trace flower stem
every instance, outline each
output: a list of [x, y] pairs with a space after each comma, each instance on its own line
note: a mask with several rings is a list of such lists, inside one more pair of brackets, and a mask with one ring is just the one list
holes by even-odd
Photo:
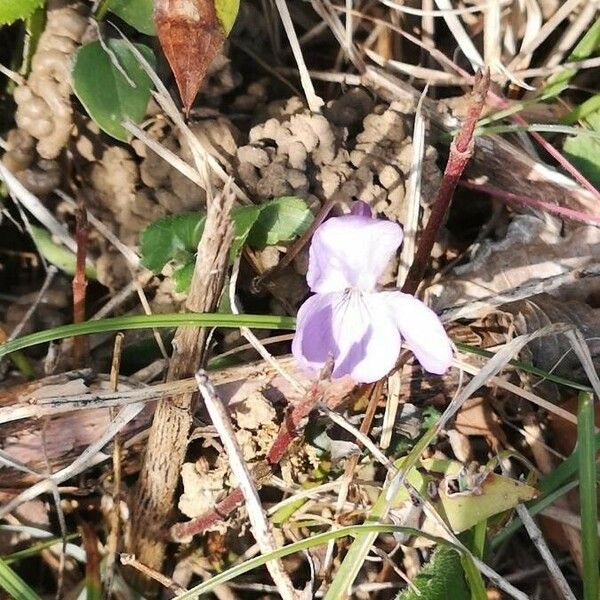
[[414, 294], [423, 278], [428, 265], [432, 249], [439, 230], [443, 222], [458, 182], [464, 170], [474, 151], [473, 134], [485, 102], [490, 83], [489, 69], [485, 69], [476, 76], [467, 115], [460, 130], [454, 139], [450, 147], [450, 155], [435, 199], [430, 217], [422, 234], [415, 257], [409, 271], [402, 292]]

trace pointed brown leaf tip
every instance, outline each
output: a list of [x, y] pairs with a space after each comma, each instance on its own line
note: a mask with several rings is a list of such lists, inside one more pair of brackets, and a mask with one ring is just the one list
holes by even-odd
[[225, 40], [225, 34], [216, 14], [214, 0], [155, 0], [154, 17], [158, 37], [164, 53], [174, 74], [186, 114], [188, 114], [191, 106], [200, 88], [210, 65], [219, 52]]

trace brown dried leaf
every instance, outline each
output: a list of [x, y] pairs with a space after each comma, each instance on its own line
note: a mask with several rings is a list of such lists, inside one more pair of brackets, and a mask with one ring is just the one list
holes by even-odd
[[427, 290], [437, 312], [456, 305], [464, 306], [479, 300], [489, 299], [491, 305], [498, 305], [498, 294], [506, 295], [505, 303], [518, 297], [509, 295], [528, 284], [556, 276], [568, 274], [597, 263], [600, 256], [600, 228], [588, 226], [576, 226], [565, 236], [540, 219], [529, 215], [518, 215], [513, 219], [503, 241], [485, 241], [477, 251], [470, 262], [453, 269], [447, 277]]
[[154, 17], [157, 34], [164, 53], [174, 74], [186, 114], [188, 113], [204, 79], [210, 65], [219, 52], [225, 40], [225, 32], [217, 17], [214, 0], [155, 0]]
[[[586, 340], [596, 369], [600, 369], [600, 309], [594, 308], [583, 302], [575, 300], [567, 301], [545, 294], [539, 294], [528, 299], [514, 302], [502, 306], [502, 310], [513, 315], [514, 319], [513, 326], [518, 335], [530, 333], [550, 324], [557, 323], [568, 323], [579, 329]], [[571, 379], [587, 381], [583, 368], [577, 356], [572, 350], [568, 339], [563, 335], [548, 335], [533, 341], [526, 347], [527, 358], [540, 368]]]

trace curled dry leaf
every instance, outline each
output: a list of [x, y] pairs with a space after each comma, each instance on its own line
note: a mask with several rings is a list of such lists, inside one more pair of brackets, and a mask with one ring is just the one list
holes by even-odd
[[[600, 369], [600, 310], [578, 300], [567, 300], [562, 297], [556, 298], [548, 294], [538, 294], [527, 299], [503, 305], [502, 310], [512, 315], [514, 319], [513, 325], [518, 335], [529, 333], [553, 323], [568, 323], [579, 329], [587, 343], [596, 369]], [[554, 334], [545, 337], [541, 340], [533, 340], [524, 351], [526, 358], [544, 370], [565, 377], [587, 382], [584, 370], [578, 357], [573, 351], [567, 338], [563, 335]]]
[[154, 7], [154, 19], [159, 41], [174, 74], [186, 113], [188, 113], [204, 79], [210, 65], [221, 49], [235, 18], [240, 0], [156, 0]]
[[468, 263], [454, 268], [447, 276], [427, 290], [434, 308], [438, 312], [453, 306], [467, 306], [475, 301], [490, 300], [490, 306], [498, 305], [498, 294], [504, 294], [508, 300], [508, 294], [528, 284], [577, 270], [597, 263], [600, 252], [600, 229], [589, 226], [576, 226], [564, 236], [560, 230], [533, 216], [527, 215], [518, 215], [510, 222], [505, 238], [499, 241], [484, 241]]

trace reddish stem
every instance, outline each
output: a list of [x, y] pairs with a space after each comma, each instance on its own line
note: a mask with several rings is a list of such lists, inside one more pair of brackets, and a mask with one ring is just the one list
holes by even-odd
[[[563, 169], [569, 173], [598, 200], [600, 200], [600, 191], [564, 156], [555, 148], [538, 132], [529, 132], [533, 139], [541, 146], [560, 164]], [[505, 109], [510, 108], [510, 103], [504, 98], [490, 90], [488, 93], [489, 98], [498, 108]], [[472, 77], [469, 73], [454, 63], [450, 62], [451, 66], [462, 76], [470, 80]], [[509, 118], [513, 121], [526, 127], [528, 123], [521, 115], [513, 114]]]
[[506, 191], [491, 185], [481, 184], [468, 181], [462, 181], [458, 184], [462, 187], [486, 193], [503, 201], [510, 204], [517, 204], [529, 206], [537, 208], [562, 218], [568, 219], [588, 225], [592, 225], [596, 226], [600, 225], [600, 216], [590, 214], [540, 200], [535, 198]]
[[[86, 265], [88, 234], [87, 212], [81, 200], [78, 204], [76, 212], [76, 241], [77, 245], [76, 260], [76, 269], [72, 282], [73, 304], [73, 317], [74, 323], [82, 323], [85, 319], [85, 303], [87, 282], [86, 275]], [[73, 347], [73, 364], [74, 368], [78, 368], [84, 365], [85, 358], [87, 351], [87, 344], [85, 336], [78, 336], [74, 338]]]
[[449, 157], [440, 186], [437, 193], [429, 219], [420, 239], [416, 254], [402, 289], [404, 293], [414, 294], [423, 278], [428, 265], [432, 249], [450, 204], [458, 182], [468, 162], [472, 156], [474, 147], [473, 134], [483, 108], [490, 84], [490, 75], [487, 68], [483, 73], [479, 73], [475, 79], [472, 95], [467, 115], [460, 130], [451, 144]]

